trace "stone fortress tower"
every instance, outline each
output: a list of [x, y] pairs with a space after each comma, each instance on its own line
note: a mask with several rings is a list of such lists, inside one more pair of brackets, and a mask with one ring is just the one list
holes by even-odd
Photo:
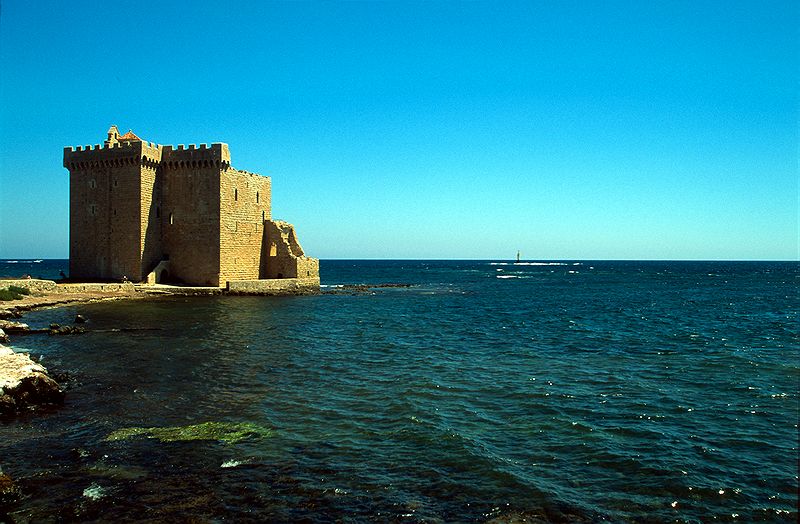
[[228, 144], [164, 146], [142, 140], [132, 132], [120, 135], [117, 126], [111, 126], [103, 146], [64, 147], [64, 167], [70, 171], [70, 278], [76, 280], [130, 280], [136, 282], [169, 282], [209, 286], [224, 286], [228, 281], [287, 278], [316, 280], [318, 287], [318, 260], [304, 256], [292, 224], [271, 219], [271, 178], [232, 168]]

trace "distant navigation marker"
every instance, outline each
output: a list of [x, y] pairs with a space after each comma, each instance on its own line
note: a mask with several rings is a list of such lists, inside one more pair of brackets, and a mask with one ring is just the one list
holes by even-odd
[[517, 254], [516, 258], [516, 262], [519, 263], [520, 261], [520, 251], [518, 251]]

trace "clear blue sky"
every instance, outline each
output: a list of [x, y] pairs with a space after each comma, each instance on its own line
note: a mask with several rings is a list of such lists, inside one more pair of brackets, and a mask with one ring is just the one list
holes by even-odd
[[260, 2], [49, 2], [1, 0], [0, 29], [0, 258], [59, 258], [68, 256], [68, 173], [62, 166], [62, 146], [101, 143], [110, 123], [162, 144], [228, 142], [234, 166], [273, 177], [273, 216], [294, 222], [308, 254], [323, 258], [512, 258], [519, 248], [527, 259], [798, 259], [798, 59], [800, 12], [798, 1], [613, 1], [264, 3]]

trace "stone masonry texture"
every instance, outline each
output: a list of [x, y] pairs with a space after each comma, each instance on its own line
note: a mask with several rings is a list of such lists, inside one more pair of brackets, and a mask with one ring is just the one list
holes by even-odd
[[306, 257], [299, 245], [293, 226], [284, 222], [273, 222], [271, 215], [271, 178], [233, 168], [227, 144], [165, 146], [143, 141], [131, 132], [121, 136], [113, 125], [103, 146], [64, 147], [64, 165], [70, 172], [70, 279], [84, 281], [146, 281], [149, 273], [163, 260], [169, 260], [169, 270], [158, 273], [162, 281], [207, 286], [224, 286], [228, 280], [253, 280], [269, 278], [293, 278], [318, 279], [318, 260]]

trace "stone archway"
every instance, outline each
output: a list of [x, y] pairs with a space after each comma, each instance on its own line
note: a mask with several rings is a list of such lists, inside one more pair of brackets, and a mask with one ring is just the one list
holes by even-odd
[[159, 271], [156, 272], [156, 283], [160, 284], [164, 284], [169, 282], [170, 276], [169, 271], [165, 268], [164, 268]]

